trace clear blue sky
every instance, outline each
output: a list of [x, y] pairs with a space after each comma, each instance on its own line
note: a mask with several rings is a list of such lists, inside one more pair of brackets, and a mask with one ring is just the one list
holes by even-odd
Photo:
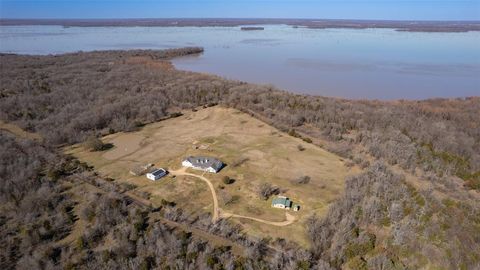
[[480, 0], [95, 0], [0, 0], [0, 18], [7, 18], [216, 18], [317, 18], [340, 19], [379, 19], [402, 20], [480, 20]]

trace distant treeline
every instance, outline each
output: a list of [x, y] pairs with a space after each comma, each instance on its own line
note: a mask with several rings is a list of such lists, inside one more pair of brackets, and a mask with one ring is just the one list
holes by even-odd
[[[16, 139], [2, 133], [0, 177], [2, 181], [1, 194], [2, 251], [0, 261], [8, 268], [66, 267], [95, 268], [100, 265], [115, 269], [123, 265], [146, 268], [227, 269], [337, 269], [344, 266], [353, 269], [396, 269], [421, 268], [430, 265], [452, 269], [474, 269], [480, 262], [480, 210], [478, 193], [480, 182], [480, 97], [417, 101], [359, 101], [293, 94], [268, 87], [227, 80], [214, 76], [176, 70], [165, 65], [170, 57], [202, 52], [201, 47], [164, 51], [108, 51], [45, 56], [0, 55], [0, 119], [14, 123], [29, 131], [40, 133], [45, 139], [42, 143]], [[283, 246], [284, 251], [269, 257], [264, 242], [249, 244], [249, 252], [242, 258], [232, 255], [230, 251], [213, 249], [206, 243], [192, 242], [187, 235], [179, 238], [168, 229], [146, 220], [143, 210], [124, 206], [129, 203], [116, 193], [92, 195], [92, 210], [82, 214], [89, 227], [76, 241], [77, 250], [57, 243], [72, 231], [77, 217], [72, 212], [76, 201], [69, 190], [68, 177], [96, 177], [88, 173], [88, 168], [57, 153], [55, 146], [80, 142], [87, 138], [122, 131], [136, 130], [145, 124], [163, 119], [181, 111], [215, 104], [236, 108], [269, 123], [293, 136], [319, 144], [366, 169], [364, 173], [347, 179], [345, 195], [333, 204], [325, 218], [314, 216], [307, 221], [308, 236], [313, 246], [312, 251], [293, 248], [280, 239], [276, 243]], [[217, 230], [237, 241], [242, 238], [222, 220], [221, 224], [205, 225], [213, 231]], [[412, 185], [406, 174], [422, 180], [427, 189]], [[102, 245], [106, 236], [117, 240], [114, 249]], [[182, 216], [180, 208], [166, 214], [176, 219]], [[158, 241], [165, 243], [161, 248], [153, 248]]]
[[114, 26], [139, 26], [152, 27], [156, 26], [167, 27], [175, 26], [180, 27], [194, 26], [195, 27], [215, 27], [219, 26], [228, 27], [235, 27], [243, 25], [261, 25], [270, 24], [290, 25], [296, 27], [302, 27], [323, 29], [330, 28], [348, 28], [355, 29], [378, 28], [385, 28], [396, 29], [400, 31], [423, 32], [457, 32], [480, 31], [480, 22], [476, 21], [400, 21], [378, 20], [353, 20], [331, 19], [234, 19], [230, 18], [200, 19], [170, 18], [172, 19], [0, 19], [0, 25], [60, 25], [66, 27], [91, 27]]

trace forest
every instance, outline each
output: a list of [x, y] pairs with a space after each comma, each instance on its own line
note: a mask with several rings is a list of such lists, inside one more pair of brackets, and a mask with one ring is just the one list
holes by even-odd
[[[160, 51], [143, 50], [82, 52], [60, 55], [36, 56], [0, 54], [0, 119], [42, 136], [42, 140], [16, 137], [8, 132], [0, 131], [0, 165], [1, 234], [0, 265], [2, 269], [269, 269], [412, 269], [424, 267], [454, 269], [474, 269], [480, 265], [480, 97], [410, 101], [351, 100], [294, 94], [269, 87], [228, 80], [210, 75], [175, 70], [168, 61], [172, 57], [202, 52], [203, 48], [186, 48]], [[346, 180], [345, 194], [333, 203], [325, 217], [312, 216], [306, 225], [306, 233], [311, 242], [311, 249], [305, 250], [280, 239], [253, 239], [224, 220], [212, 225], [205, 217], [189, 218], [171, 202], [156, 210], [133, 204], [117, 187], [100, 179], [88, 166], [62, 154], [58, 147], [121, 131], [133, 131], [148, 123], [155, 122], [202, 106], [225, 106], [239, 109], [291, 135], [319, 145], [361, 167], [365, 172]], [[195, 227], [230, 240], [244, 247], [245, 253], [239, 256], [227, 247], [221, 249], [178, 229], [149, 218], [155, 210], [165, 219]], [[74, 191], [77, 187], [76, 179], [92, 183], [102, 189], [83, 191], [89, 203], [80, 214], [74, 210], [80, 203]], [[74, 245], [65, 244], [64, 239], [70, 237], [80, 219], [87, 227], [74, 240]]]

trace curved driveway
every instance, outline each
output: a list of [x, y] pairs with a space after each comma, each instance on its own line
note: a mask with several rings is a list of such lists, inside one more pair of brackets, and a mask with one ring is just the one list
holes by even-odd
[[260, 219], [253, 217], [238, 215], [231, 213], [227, 213], [225, 212], [220, 214], [221, 209], [219, 208], [218, 199], [216, 192], [213, 185], [208, 178], [204, 177], [205, 176], [186, 172], [186, 168], [182, 166], [182, 168], [178, 170], [168, 171], [173, 175], [179, 176], [177, 175], [191, 176], [202, 180], [207, 183], [211, 192], [213, 200], [213, 209], [212, 222], [216, 222], [219, 218], [219, 217], [224, 218], [231, 218], [231, 217], [248, 219], [267, 224], [275, 226], [286, 226], [293, 223], [295, 221], [295, 217], [285, 212], [286, 220], [281, 222], [276, 222]]
[[221, 216], [223, 218], [228, 218], [232, 217], [241, 218], [252, 220], [266, 224], [272, 225], [275, 226], [286, 226], [293, 223], [295, 221], [295, 217], [289, 214], [290, 213], [285, 213], [286, 219], [285, 221], [277, 222], [269, 221], [252, 217], [239, 215], [234, 214], [230, 213], [222, 213]]
[[219, 216], [219, 212], [218, 199], [213, 184], [206, 177], [186, 172], [186, 168], [185, 167], [175, 171], [170, 171], [171, 174], [176, 175], [182, 175], [195, 177], [200, 179], [207, 183], [211, 192], [213, 200], [213, 212], [212, 221], [214, 222], [218, 220]]

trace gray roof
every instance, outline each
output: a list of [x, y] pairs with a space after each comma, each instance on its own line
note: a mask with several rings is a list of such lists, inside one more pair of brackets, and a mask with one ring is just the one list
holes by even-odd
[[221, 161], [215, 158], [203, 156], [199, 156], [193, 157], [195, 156], [190, 156], [185, 159], [185, 160], [189, 161], [193, 166], [198, 167], [205, 169], [211, 167], [217, 171], [222, 168], [223, 164]]

